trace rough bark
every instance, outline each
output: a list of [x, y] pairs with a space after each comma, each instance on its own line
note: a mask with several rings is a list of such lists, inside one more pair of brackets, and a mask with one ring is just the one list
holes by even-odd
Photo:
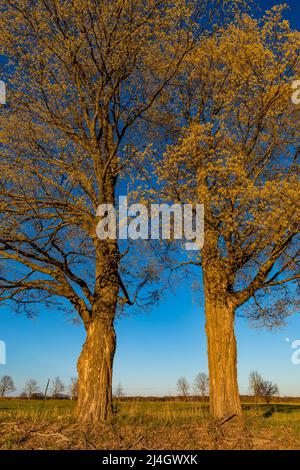
[[87, 327], [87, 335], [86, 340], [78, 361], [78, 366], [79, 388], [78, 393], [77, 416], [80, 421], [104, 421], [110, 418], [112, 414], [112, 383], [113, 363], [116, 346], [116, 337], [112, 319], [104, 319], [99, 316], [94, 319]]
[[205, 303], [206, 329], [208, 354], [210, 389], [210, 412], [214, 418], [225, 418], [234, 415], [238, 416], [242, 414], [242, 410], [239, 395], [237, 373], [237, 354], [235, 333], [234, 329], [235, 317], [235, 305], [232, 293], [232, 287], [233, 281], [232, 274], [228, 266], [220, 256], [218, 248], [218, 234], [207, 226], [206, 236], [206, 240], [203, 252], [203, 272]]
[[96, 266], [96, 279], [93, 305], [91, 318], [85, 326], [86, 330], [86, 340], [79, 358], [77, 366], [78, 372], [78, 393], [77, 416], [78, 420], [96, 422], [108, 420], [112, 414], [112, 385], [113, 363], [116, 346], [116, 338], [114, 326], [119, 286], [118, 275], [119, 252], [116, 241], [104, 241], [96, 240], [96, 246], [97, 259]]
[[210, 389], [210, 411], [214, 418], [222, 418], [234, 415], [238, 416], [242, 413], [239, 394], [237, 378], [237, 359], [236, 342], [234, 328], [234, 312], [228, 301], [212, 300], [208, 297], [205, 302], [206, 328], [209, 363]]

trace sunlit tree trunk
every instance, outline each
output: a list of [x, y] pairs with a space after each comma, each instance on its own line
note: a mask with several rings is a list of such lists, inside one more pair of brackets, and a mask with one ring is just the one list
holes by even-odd
[[208, 228], [206, 240], [203, 251], [203, 272], [205, 303], [206, 330], [207, 340], [210, 388], [210, 412], [214, 418], [225, 418], [234, 415], [240, 416], [242, 413], [238, 387], [237, 370], [237, 354], [235, 333], [234, 329], [235, 317], [235, 308], [232, 295], [231, 276], [218, 251], [218, 234]]
[[77, 409], [77, 416], [80, 421], [104, 421], [110, 418], [112, 414], [112, 383], [113, 363], [116, 346], [116, 338], [112, 316], [102, 319], [100, 314], [88, 325], [86, 340], [78, 361], [79, 391]]
[[223, 301], [212, 299], [207, 296], [205, 303], [206, 329], [209, 364], [210, 390], [210, 411], [214, 418], [222, 418], [234, 415], [241, 415], [241, 408], [237, 378], [237, 359], [236, 342], [234, 328], [234, 311], [226, 299]]
[[107, 242], [103, 241], [97, 241], [97, 248], [96, 277], [94, 301], [92, 308], [91, 320], [85, 325], [86, 331], [86, 340], [78, 361], [78, 393], [77, 416], [78, 420], [96, 422], [108, 420], [112, 414], [112, 386], [113, 364], [116, 347], [116, 338], [114, 326], [119, 287], [118, 276], [119, 253], [116, 241]]

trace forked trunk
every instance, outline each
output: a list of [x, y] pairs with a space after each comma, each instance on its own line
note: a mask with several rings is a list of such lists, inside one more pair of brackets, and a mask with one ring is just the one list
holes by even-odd
[[111, 417], [112, 413], [112, 381], [113, 363], [116, 346], [116, 337], [113, 323], [113, 319], [108, 319], [97, 316], [87, 327], [87, 335], [85, 343], [77, 364], [78, 372], [78, 393], [77, 418], [81, 421], [90, 421], [94, 422], [105, 421]]
[[205, 303], [206, 329], [208, 349], [210, 384], [210, 411], [214, 418], [222, 418], [234, 415], [240, 416], [242, 412], [239, 394], [237, 376], [237, 359], [236, 342], [234, 328], [234, 311], [227, 301], [213, 300], [207, 298]]

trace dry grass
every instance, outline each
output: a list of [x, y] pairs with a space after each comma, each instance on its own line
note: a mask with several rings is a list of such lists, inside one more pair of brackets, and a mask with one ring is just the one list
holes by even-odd
[[300, 449], [300, 404], [282, 404], [271, 407], [261, 406], [257, 408], [253, 405], [246, 407], [243, 420], [232, 419], [225, 423], [213, 422], [209, 417], [206, 405], [199, 403], [173, 402], [145, 402], [129, 401], [116, 404], [115, 417], [107, 425], [78, 425], [74, 419], [74, 402], [49, 400], [42, 406], [41, 401], [5, 400], [0, 402], [0, 449], [7, 449], [131, 449], [187, 450], [210, 449]]

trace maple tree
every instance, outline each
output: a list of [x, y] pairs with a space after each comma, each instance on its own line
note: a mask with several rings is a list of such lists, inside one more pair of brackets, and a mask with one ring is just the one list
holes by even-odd
[[[112, 414], [112, 372], [116, 343], [114, 321], [118, 306], [132, 303], [121, 275], [120, 267], [127, 252], [120, 252], [118, 241], [109, 239], [101, 240], [96, 236], [97, 208], [100, 204], [116, 204], [116, 187], [123, 181], [130, 166], [132, 144], [141, 143], [148, 130], [143, 124], [145, 116], [177, 73], [187, 52], [191, 50], [218, 12], [222, 2], [165, 0], [106, 0], [6, 0], [1, 8], [0, 25], [1, 36], [0, 51], [10, 61], [7, 66], [8, 86], [7, 105], [1, 108], [0, 123], [1, 132], [0, 225], [0, 254], [1, 260], [0, 301], [14, 303], [18, 309], [31, 313], [36, 310], [36, 304], [49, 303], [62, 299], [77, 312], [85, 327], [86, 340], [78, 362], [78, 419], [83, 420], [106, 420]], [[142, 279], [138, 291], [146, 282]]]
[[297, 291], [299, 287], [299, 178], [300, 129], [299, 108], [291, 103], [292, 81], [299, 76], [300, 33], [293, 30], [283, 16], [283, 7], [277, 7], [265, 13], [263, 19], [254, 19], [249, 14], [237, 15], [234, 21], [213, 37], [207, 38], [185, 59], [185, 71], [167, 111], [170, 116], [170, 132], [175, 137], [156, 166], [160, 183], [159, 194], [175, 202], [203, 203], [205, 214], [204, 248], [191, 260], [180, 263], [177, 267], [189, 262], [202, 267], [203, 276], [210, 384], [210, 409], [215, 418], [242, 414], [238, 388], [236, 340], [234, 326], [237, 313], [244, 313], [248, 318], [268, 326], [278, 325], [299, 306]]

